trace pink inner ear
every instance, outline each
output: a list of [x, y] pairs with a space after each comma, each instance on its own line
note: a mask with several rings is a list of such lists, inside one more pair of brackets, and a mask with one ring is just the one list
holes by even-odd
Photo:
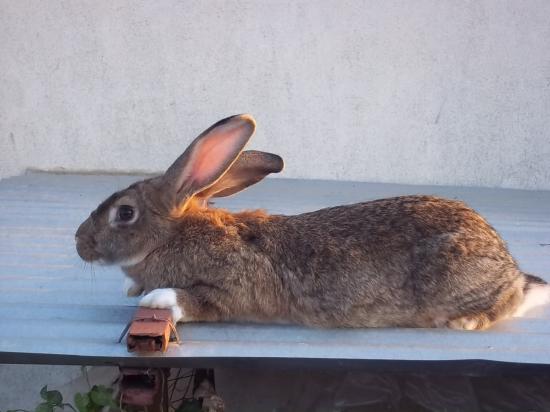
[[226, 170], [236, 158], [247, 139], [243, 134], [241, 128], [235, 127], [227, 127], [222, 131], [217, 131], [211, 136], [207, 137], [197, 145], [192, 155], [192, 162], [189, 179], [193, 184], [193, 188], [200, 189], [209, 186], [215, 182]]

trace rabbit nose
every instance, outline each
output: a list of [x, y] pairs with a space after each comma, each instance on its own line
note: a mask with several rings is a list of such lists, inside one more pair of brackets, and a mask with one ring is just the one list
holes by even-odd
[[80, 244], [84, 242], [84, 238], [81, 235], [77, 234], [75, 236], [75, 243], [77, 244], [81, 243]]
[[82, 223], [77, 230], [75, 234], [75, 242], [78, 249], [84, 247], [89, 247], [93, 248], [97, 245], [93, 235], [90, 231], [90, 220], [88, 219]]
[[96, 241], [92, 238], [78, 236], [75, 236], [76, 246], [76, 250], [78, 254], [83, 260], [88, 261], [92, 261], [97, 259], [97, 251], [95, 250], [96, 246]]
[[80, 234], [77, 231], [77, 234], [75, 234], [75, 241], [77, 245], [81, 244], [86, 244], [93, 247], [97, 244], [96, 243], [95, 239], [91, 236], [87, 236]]
[[75, 238], [78, 242], [78, 239], [83, 238], [87, 235], [89, 236], [93, 227], [92, 219], [91, 218], [87, 218], [84, 222], [81, 223], [77, 230], [75, 234]]

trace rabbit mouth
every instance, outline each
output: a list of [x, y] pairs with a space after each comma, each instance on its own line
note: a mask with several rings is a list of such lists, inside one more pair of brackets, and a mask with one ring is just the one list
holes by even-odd
[[92, 249], [80, 248], [77, 244], [77, 252], [81, 259], [89, 263], [99, 263], [104, 260], [101, 255]]

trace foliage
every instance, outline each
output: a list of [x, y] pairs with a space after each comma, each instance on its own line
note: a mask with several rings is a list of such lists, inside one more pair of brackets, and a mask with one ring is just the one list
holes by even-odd
[[[87, 392], [76, 393], [72, 403], [65, 402], [61, 393], [56, 390], [48, 390], [48, 386], [44, 386], [40, 391], [41, 402], [32, 410], [16, 409], [6, 410], [3, 412], [57, 412], [61, 411], [78, 412], [100, 412], [104, 411], [115, 412], [125, 412], [118, 403], [119, 400], [113, 388], [102, 385], [91, 385], [88, 377], [87, 368], [83, 365], [81, 369], [89, 389]], [[169, 398], [173, 399], [177, 383], [182, 380], [184, 388], [183, 397], [172, 401], [171, 411], [178, 412], [198, 412], [202, 411], [202, 402], [192, 397], [187, 397], [192, 382], [195, 375], [194, 369], [191, 373], [182, 373], [182, 369], [179, 369], [175, 378], [168, 380], [172, 382], [172, 390]], [[128, 407], [133, 411], [132, 407]]]
[[74, 394], [74, 406], [69, 403], [64, 403], [62, 395], [58, 390], [49, 390], [45, 385], [40, 391], [40, 395], [43, 401], [37, 405], [34, 411], [29, 411], [21, 409], [7, 410], [6, 412], [55, 412], [61, 410], [70, 410], [74, 412], [101, 412], [105, 407], [109, 407], [111, 411], [118, 411], [119, 409], [116, 401], [113, 397], [114, 389], [101, 385], [93, 385], [88, 392]]

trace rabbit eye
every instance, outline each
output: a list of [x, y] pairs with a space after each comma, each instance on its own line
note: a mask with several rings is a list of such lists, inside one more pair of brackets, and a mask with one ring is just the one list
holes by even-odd
[[120, 205], [117, 211], [117, 216], [118, 220], [124, 222], [128, 222], [132, 220], [134, 218], [135, 212], [133, 207], [128, 205]]

